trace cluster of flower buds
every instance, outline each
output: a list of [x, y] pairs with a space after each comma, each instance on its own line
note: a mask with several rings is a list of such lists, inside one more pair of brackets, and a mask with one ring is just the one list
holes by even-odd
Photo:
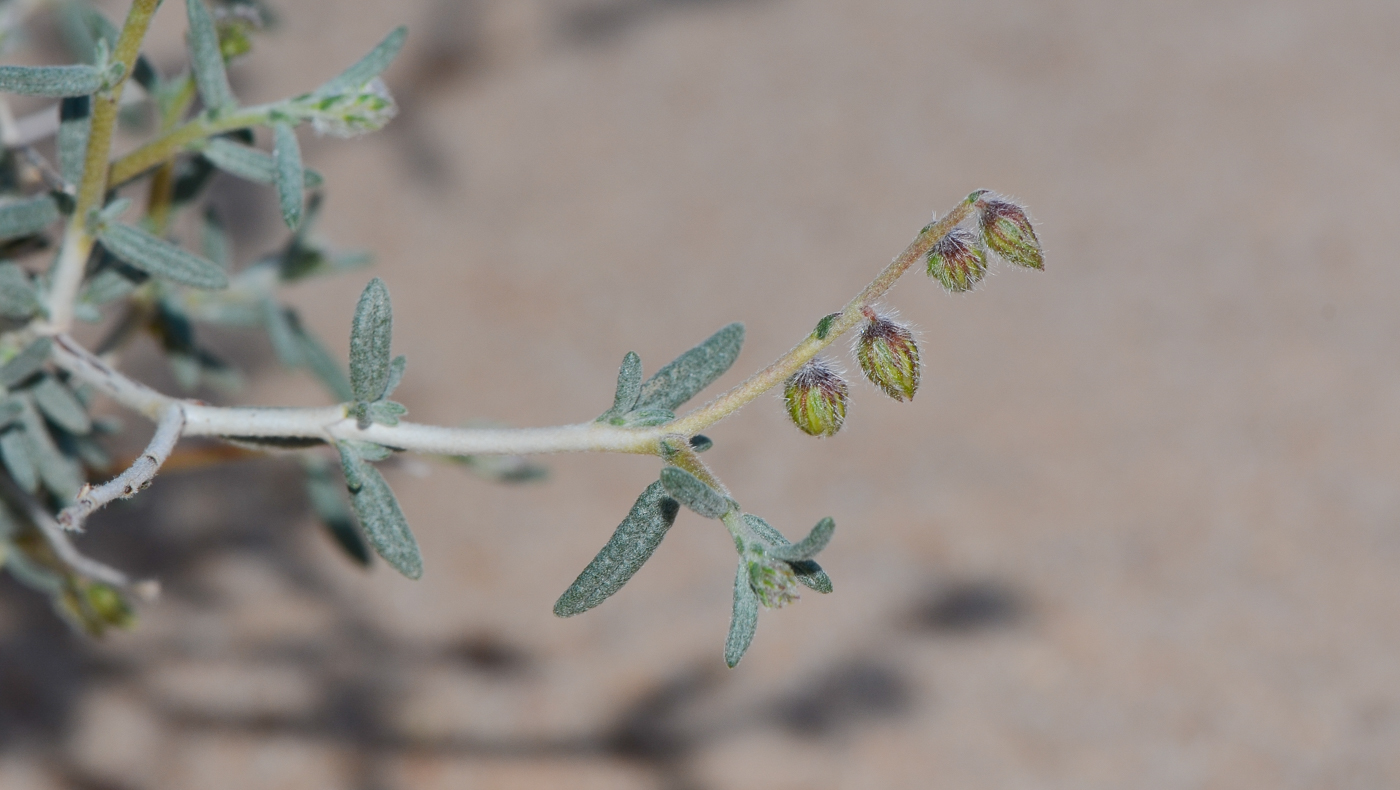
[[[926, 258], [929, 275], [939, 281], [950, 293], [971, 291], [987, 274], [988, 250], [1010, 264], [1035, 269], [1044, 269], [1043, 253], [1033, 227], [1023, 207], [999, 195], [983, 190], [971, 194], [964, 205], [973, 207], [977, 230], [954, 226], [929, 248]], [[897, 401], [911, 400], [920, 384], [920, 352], [910, 329], [887, 314], [878, 314], [868, 306], [862, 311], [868, 320], [854, 343], [854, 353], [866, 378]], [[789, 416], [800, 429], [811, 435], [823, 437], [834, 435], [843, 424], [847, 410], [848, 385], [826, 361], [817, 358], [808, 362], [787, 380], [784, 395]], [[813, 336], [824, 341], [831, 325], [842, 314], [833, 314], [823, 318]]]
[[866, 314], [869, 320], [855, 341], [855, 355], [866, 378], [895, 400], [904, 401], [912, 399], [918, 387], [920, 379], [919, 349], [909, 328], [886, 314], [878, 314], [868, 308]]
[[226, 62], [246, 54], [252, 50], [251, 33], [265, 26], [264, 10], [253, 4], [216, 4], [213, 14], [221, 54]]
[[798, 600], [800, 596], [797, 578], [789, 563], [765, 558], [757, 560], [751, 560], [747, 563], [750, 585], [762, 606], [769, 609], [781, 608]]
[[784, 397], [789, 415], [795, 424], [807, 434], [820, 437], [829, 437], [839, 431], [845, 419], [848, 399], [848, 386], [839, 373], [825, 359], [813, 358], [787, 380], [784, 391]]
[[397, 113], [397, 106], [383, 81], [377, 77], [358, 89], [329, 95], [312, 94], [309, 105], [303, 109], [317, 133], [347, 138], [375, 131], [387, 124]]
[[1034, 269], [1043, 269], [1043, 253], [1032, 225], [1023, 207], [992, 193], [981, 193], [976, 200], [979, 233], [963, 228], [954, 228], [935, 244], [927, 254], [928, 274], [938, 280], [949, 292], [957, 293], [969, 291], [985, 276], [987, 269], [986, 250], [990, 250], [1008, 263]]

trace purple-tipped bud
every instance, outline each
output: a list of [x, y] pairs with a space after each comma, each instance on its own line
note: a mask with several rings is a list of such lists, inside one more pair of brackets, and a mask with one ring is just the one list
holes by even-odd
[[763, 606], [770, 609], [782, 608], [800, 598], [797, 578], [790, 565], [786, 562], [766, 560], [748, 562], [750, 586]]
[[887, 316], [869, 312], [870, 319], [856, 340], [855, 351], [858, 362], [867, 379], [899, 402], [912, 399], [919, 384], [920, 376], [919, 350], [910, 330]]
[[987, 246], [1001, 258], [1012, 264], [1039, 270], [1044, 268], [1043, 253], [1030, 220], [1021, 206], [1003, 199], [992, 197], [979, 201], [981, 209], [980, 225], [983, 238]]
[[949, 292], [957, 293], [969, 291], [983, 278], [987, 270], [986, 257], [977, 236], [970, 231], [962, 228], [954, 228], [934, 245], [927, 255], [928, 273], [939, 281]]
[[848, 385], [829, 364], [819, 357], [810, 361], [788, 379], [785, 385], [784, 396], [789, 416], [797, 426], [807, 434], [820, 437], [827, 437], [835, 434], [841, 427], [845, 419], [848, 395]]

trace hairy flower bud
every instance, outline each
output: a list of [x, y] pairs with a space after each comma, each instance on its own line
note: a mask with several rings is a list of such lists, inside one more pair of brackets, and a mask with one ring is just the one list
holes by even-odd
[[827, 437], [835, 434], [841, 427], [845, 419], [848, 394], [847, 383], [824, 359], [816, 358], [807, 363], [787, 380], [784, 391], [784, 397], [789, 415], [795, 424], [807, 434], [820, 437]]
[[779, 608], [800, 599], [797, 578], [790, 565], [786, 562], [767, 560], [750, 560], [748, 564], [750, 586], [763, 606], [770, 609]]
[[397, 114], [397, 107], [383, 80], [375, 78], [357, 90], [329, 95], [313, 95], [307, 113], [317, 133], [347, 138], [379, 130]]
[[1023, 208], [1009, 201], [993, 197], [979, 201], [981, 210], [980, 219], [981, 232], [986, 245], [1001, 258], [1012, 264], [1039, 270], [1044, 268], [1043, 255], [1039, 242], [1031, 223]]
[[251, 33], [263, 26], [262, 14], [255, 7], [239, 5], [218, 5], [213, 14], [221, 54], [226, 62], [246, 54], [252, 49]]
[[870, 319], [855, 342], [855, 353], [860, 366], [867, 379], [899, 402], [912, 399], [920, 380], [919, 351], [911, 330], [888, 317], [870, 312]]
[[130, 628], [135, 622], [135, 617], [129, 605], [119, 591], [106, 584], [92, 583], [85, 590], [87, 601], [95, 614], [105, 623], [122, 628]]
[[971, 290], [984, 276], [987, 270], [986, 257], [975, 234], [963, 228], [954, 228], [934, 245], [927, 256], [929, 275], [937, 279], [949, 292], [959, 293]]

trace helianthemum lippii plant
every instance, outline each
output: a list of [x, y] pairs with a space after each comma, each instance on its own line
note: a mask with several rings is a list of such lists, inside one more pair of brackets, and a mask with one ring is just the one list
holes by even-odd
[[[0, 66], [0, 91], [55, 99], [53, 106], [20, 120], [0, 105], [5, 156], [0, 162], [0, 330], [0, 562], [15, 578], [50, 595], [61, 613], [92, 634], [133, 622], [132, 599], [152, 596], [156, 588], [78, 553], [70, 539], [103, 505], [146, 489], [183, 436], [216, 437], [247, 448], [299, 452], [312, 506], [353, 559], [368, 564], [373, 552], [410, 579], [424, 573], [423, 556], [392, 490], [374, 464], [404, 451], [450, 457], [499, 480], [524, 479], [535, 472], [520, 456], [559, 452], [615, 452], [654, 455], [661, 461], [660, 477], [642, 492], [612, 537], [554, 604], [557, 616], [579, 615], [616, 593], [655, 551], [683, 507], [723, 525], [737, 550], [733, 611], [724, 657], [736, 665], [753, 639], [760, 609], [787, 606], [805, 589], [830, 593], [831, 581], [816, 561], [836, 529], [827, 517], [796, 543], [743, 507], [700, 458], [713, 444], [702, 432], [778, 386], [793, 424], [813, 437], [831, 437], [846, 423], [851, 389], [824, 351], [852, 329], [858, 369], [880, 390], [899, 401], [912, 400], [920, 384], [921, 358], [914, 332], [877, 303], [909, 268], [921, 264], [952, 293], [970, 290], [984, 277], [989, 256], [1026, 268], [1044, 268], [1039, 241], [1022, 207], [981, 189], [920, 230], [911, 244], [840, 311], [827, 315], [786, 354], [699, 408], [681, 409], [735, 364], [745, 336], [742, 324], [732, 323], [648, 376], [635, 352], [624, 356], [610, 408], [589, 422], [545, 428], [456, 428], [411, 423], [392, 393], [406, 374], [406, 358], [393, 355], [390, 289], [377, 277], [365, 287], [351, 322], [348, 372], [277, 297], [280, 285], [362, 266], [365, 256], [335, 252], [312, 235], [324, 179], [301, 162], [298, 128], [347, 137], [376, 130], [393, 118], [395, 102], [379, 76], [401, 47], [406, 31], [396, 29], [368, 54], [325, 84], [282, 101], [246, 107], [231, 90], [225, 65], [248, 52], [263, 11], [253, 0], [184, 0], [190, 67], [180, 74], [160, 74], [140, 52], [159, 0], [135, 0], [120, 28], [80, 0], [59, 4], [60, 21], [82, 63], [62, 66]], [[187, 388], [229, 380], [234, 372], [198, 343], [198, 329], [208, 323], [263, 330], [281, 361], [318, 377], [336, 404], [317, 408], [223, 407], [161, 393], [119, 371], [120, 351], [143, 331], [158, 339], [177, 381]], [[291, 234], [286, 244], [248, 267], [232, 269], [222, 224], [203, 194], [217, 170], [270, 187]], [[116, 428], [90, 411], [99, 395], [156, 423], [146, 451], [113, 476], [98, 438]], [[110, 151], [116, 126], [143, 112], [152, 118], [146, 143], [115, 159]], [[71, 335], [75, 322], [104, 322], [108, 333], [90, 348]], [[198, 218], [198, 239], [176, 239], [176, 218], [186, 212]], [[18, 263], [57, 246], [46, 271], [36, 273]], [[270, 151], [255, 144], [261, 129]]]

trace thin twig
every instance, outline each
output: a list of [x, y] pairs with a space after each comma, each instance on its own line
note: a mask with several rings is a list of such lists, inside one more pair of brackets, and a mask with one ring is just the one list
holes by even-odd
[[396, 425], [373, 424], [363, 429], [347, 416], [346, 404], [317, 408], [271, 408], [219, 407], [178, 400], [125, 377], [64, 334], [53, 335], [53, 360], [64, 370], [155, 421], [171, 403], [183, 406], [185, 436], [209, 436], [245, 440], [311, 439], [330, 443], [341, 440], [365, 441], [397, 449], [444, 455], [521, 455], [563, 452], [612, 452], [662, 455], [664, 438], [677, 435], [687, 438], [728, 416], [780, 383], [865, 318], [862, 312], [886, 293], [899, 278], [959, 223], [973, 215], [975, 203], [981, 192], [975, 192], [942, 218], [932, 223], [828, 324], [824, 333], [812, 332], [786, 354], [719, 397], [668, 424], [651, 427], [621, 427], [595, 422], [525, 429], [451, 428], [401, 421]]
[[85, 521], [92, 513], [116, 499], [129, 498], [139, 491], [147, 488], [179, 439], [185, 422], [184, 411], [180, 404], [172, 403], [166, 406], [158, 421], [155, 432], [144, 453], [125, 471], [105, 484], [95, 487], [86, 484], [73, 503], [58, 514], [57, 521], [65, 530], [81, 532]]
[[122, 589], [132, 589], [138, 587], [144, 590], [151, 586], [145, 583], [134, 584], [125, 573], [82, 555], [69, 540], [63, 529], [38, 500], [17, 486], [8, 476], [0, 475], [0, 494], [13, 503], [18, 505], [28, 519], [38, 530], [59, 560], [81, 575]]

